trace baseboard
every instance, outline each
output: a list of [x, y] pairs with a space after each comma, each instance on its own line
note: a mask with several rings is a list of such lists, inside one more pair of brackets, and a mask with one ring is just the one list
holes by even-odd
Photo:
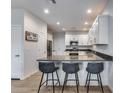
[[23, 80], [29, 77], [39, 71], [40, 70], [37, 70], [28, 74], [22, 78], [20, 79]]
[[20, 80], [20, 78], [11, 78], [11, 80]]

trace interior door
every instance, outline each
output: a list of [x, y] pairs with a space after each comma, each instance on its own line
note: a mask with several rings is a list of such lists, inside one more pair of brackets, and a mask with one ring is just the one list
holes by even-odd
[[21, 37], [22, 27], [17, 25], [12, 25], [11, 30], [11, 78], [18, 79], [20, 79], [21, 75], [21, 39], [22, 41]]

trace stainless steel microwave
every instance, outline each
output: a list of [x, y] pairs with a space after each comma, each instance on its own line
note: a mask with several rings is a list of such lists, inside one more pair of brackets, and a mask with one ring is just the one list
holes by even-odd
[[70, 46], [78, 46], [78, 41], [70, 41]]

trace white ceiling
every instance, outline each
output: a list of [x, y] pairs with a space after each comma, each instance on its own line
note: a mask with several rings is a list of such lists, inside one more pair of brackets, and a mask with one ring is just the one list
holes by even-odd
[[[67, 29], [67, 30], [74, 31], [86, 31], [82, 29], [85, 28], [89, 29], [96, 16], [102, 12], [105, 6], [108, 2], [108, 0], [56, 0], [56, 4], [53, 4], [49, 2], [51, 0], [12, 0], [12, 8], [23, 8], [31, 12], [43, 20], [48, 24], [48, 27], [54, 31], [62, 31], [62, 29], [63, 27]], [[44, 9], [47, 8], [51, 11], [50, 12], [49, 14], [44, 14], [43, 9]], [[93, 12], [91, 14], [87, 14], [86, 10], [90, 8]], [[89, 25], [85, 26], [84, 23], [86, 21], [88, 21]], [[60, 23], [60, 25], [59, 26], [55, 24], [58, 20]]]

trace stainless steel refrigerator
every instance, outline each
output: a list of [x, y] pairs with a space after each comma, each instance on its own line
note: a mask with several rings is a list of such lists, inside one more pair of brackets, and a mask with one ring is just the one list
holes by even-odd
[[47, 54], [48, 58], [50, 56], [52, 56], [52, 41], [48, 40], [47, 41]]

